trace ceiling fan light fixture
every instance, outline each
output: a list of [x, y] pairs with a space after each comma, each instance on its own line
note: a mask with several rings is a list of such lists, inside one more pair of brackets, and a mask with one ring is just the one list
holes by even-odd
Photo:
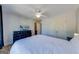
[[38, 18], [42, 17], [41, 16], [41, 13], [36, 13], [35, 17], [36, 16]]

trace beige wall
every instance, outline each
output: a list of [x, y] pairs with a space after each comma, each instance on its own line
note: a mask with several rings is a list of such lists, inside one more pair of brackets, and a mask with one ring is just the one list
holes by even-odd
[[30, 26], [31, 31], [33, 28], [33, 23], [32, 25], [33, 22], [22, 17], [17, 16], [19, 15], [14, 14], [10, 14], [3, 12], [3, 24], [4, 38], [4, 45], [12, 44], [13, 40], [13, 31], [20, 30], [19, 27], [21, 25]]
[[65, 38], [65, 40], [67, 36], [68, 36], [72, 37], [74, 33], [75, 31], [76, 33], [76, 27], [75, 29], [76, 25], [76, 18], [75, 11], [68, 11], [70, 12], [66, 12], [62, 14], [60, 14], [56, 16], [49, 19], [44, 19], [42, 23], [42, 33], [45, 34], [52, 36], [63, 38]]
[[76, 12], [76, 24], [77, 26], [76, 27], [77, 31], [75, 32], [79, 33], [79, 7]]

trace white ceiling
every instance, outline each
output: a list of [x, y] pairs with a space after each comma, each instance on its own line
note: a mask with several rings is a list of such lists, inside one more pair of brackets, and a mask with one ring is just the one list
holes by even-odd
[[36, 9], [40, 9], [45, 12], [43, 13], [46, 17], [50, 18], [48, 17], [52, 17], [65, 12], [71, 11], [75, 11], [79, 6], [79, 5], [71, 4], [67, 5], [69, 4], [18, 4], [14, 5], [16, 4], [13, 5], [9, 4], [5, 5], [6, 4], [2, 5], [3, 7], [4, 12], [8, 13], [12, 13], [20, 16], [23, 16], [29, 19], [33, 19], [35, 15], [35, 11]]

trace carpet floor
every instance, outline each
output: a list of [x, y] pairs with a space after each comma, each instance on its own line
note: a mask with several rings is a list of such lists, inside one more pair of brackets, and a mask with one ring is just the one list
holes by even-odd
[[1, 50], [0, 48], [0, 54], [9, 54], [10, 53], [11, 45], [6, 45], [8, 46], [4, 46]]

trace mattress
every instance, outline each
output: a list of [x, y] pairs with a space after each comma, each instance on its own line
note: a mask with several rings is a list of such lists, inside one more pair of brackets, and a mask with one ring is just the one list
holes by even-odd
[[33, 36], [19, 40], [15, 42], [12, 46], [11, 51], [10, 49], [10, 54], [66, 54], [77, 53], [76, 49], [75, 51], [74, 48], [70, 42], [63, 39], [62, 39], [51, 37], [44, 35], [36, 35], [34, 36]]

